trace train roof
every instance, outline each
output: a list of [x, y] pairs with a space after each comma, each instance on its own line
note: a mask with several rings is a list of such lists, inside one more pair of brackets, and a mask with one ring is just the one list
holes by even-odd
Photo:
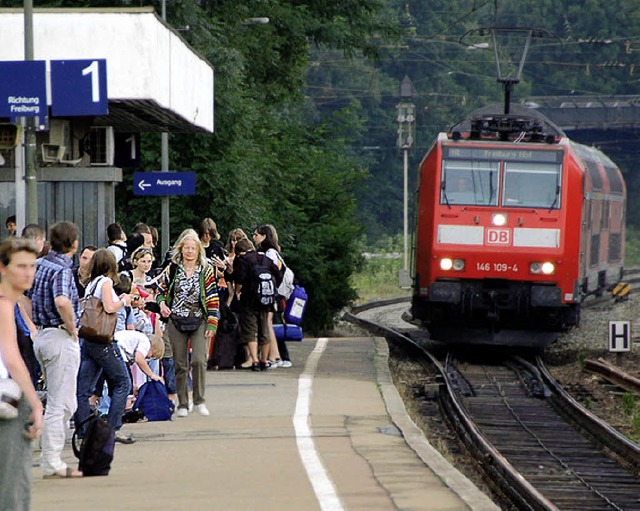
[[488, 138], [498, 138], [502, 140], [508, 140], [515, 136], [520, 138], [525, 136], [533, 141], [537, 140], [549, 142], [552, 138], [556, 141], [566, 135], [562, 129], [537, 110], [531, 109], [523, 105], [515, 104], [510, 105], [510, 114], [504, 114], [504, 104], [493, 104], [481, 108], [473, 112], [452, 126], [448, 132], [469, 134], [469, 138], [475, 139]]

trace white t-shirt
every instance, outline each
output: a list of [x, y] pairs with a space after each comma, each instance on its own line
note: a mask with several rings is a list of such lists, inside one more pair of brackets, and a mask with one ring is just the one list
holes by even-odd
[[[100, 276], [95, 279], [89, 282], [85, 288], [87, 293], [92, 291], [92, 295], [98, 298], [102, 299], [102, 288], [104, 284], [107, 280], [112, 280], [108, 277], [104, 276]], [[112, 297], [114, 302], [118, 302], [119, 298], [112, 287]]]
[[107, 246], [107, 250], [108, 250], [114, 254], [117, 263], [123, 258], [124, 254], [126, 251], [126, 245], [123, 243], [118, 243]]
[[4, 364], [2, 358], [0, 354], [0, 379], [5, 379], [9, 377], [9, 374], [8, 370]]
[[145, 358], [151, 349], [151, 343], [148, 336], [141, 332], [134, 330], [122, 330], [114, 333], [114, 338], [125, 360], [127, 360], [127, 354], [131, 357], [135, 357], [135, 352], [139, 351]]

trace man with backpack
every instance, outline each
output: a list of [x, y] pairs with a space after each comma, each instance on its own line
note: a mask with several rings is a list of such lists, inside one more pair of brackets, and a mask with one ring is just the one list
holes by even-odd
[[[235, 294], [239, 298], [240, 308], [240, 319], [239, 330], [240, 342], [247, 344], [252, 361], [252, 371], [259, 371], [268, 369], [268, 360], [270, 339], [269, 312], [274, 310], [274, 306], [277, 296], [277, 290], [282, 280], [282, 273], [271, 259], [260, 253], [256, 252], [252, 242], [245, 238], [236, 242], [233, 269], [235, 288]], [[258, 343], [262, 349], [258, 358]]]

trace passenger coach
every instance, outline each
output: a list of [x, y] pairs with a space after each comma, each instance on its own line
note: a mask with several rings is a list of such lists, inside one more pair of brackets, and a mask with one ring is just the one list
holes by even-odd
[[601, 293], [606, 287], [620, 280], [623, 266], [626, 189], [620, 170], [599, 150], [572, 142], [560, 129], [536, 111], [520, 107], [510, 114], [500, 114], [498, 105], [478, 111], [452, 128], [449, 133], [441, 133], [420, 165], [413, 266], [414, 276], [412, 314], [427, 325], [433, 338], [451, 342], [476, 342], [496, 344], [542, 346], [554, 340], [555, 334], [579, 323], [580, 302], [588, 295]]

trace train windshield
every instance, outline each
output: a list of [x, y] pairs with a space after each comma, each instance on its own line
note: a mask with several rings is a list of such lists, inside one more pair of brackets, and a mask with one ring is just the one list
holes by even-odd
[[556, 163], [528, 162], [516, 162], [506, 161], [505, 166], [505, 173], [502, 205], [509, 207], [530, 207], [550, 209], [560, 209], [560, 164]]
[[495, 161], [455, 159], [456, 160], [444, 160], [443, 173], [441, 184], [441, 203], [453, 205], [478, 205], [493, 206], [497, 205], [498, 197], [497, 191], [499, 172], [499, 162]]

